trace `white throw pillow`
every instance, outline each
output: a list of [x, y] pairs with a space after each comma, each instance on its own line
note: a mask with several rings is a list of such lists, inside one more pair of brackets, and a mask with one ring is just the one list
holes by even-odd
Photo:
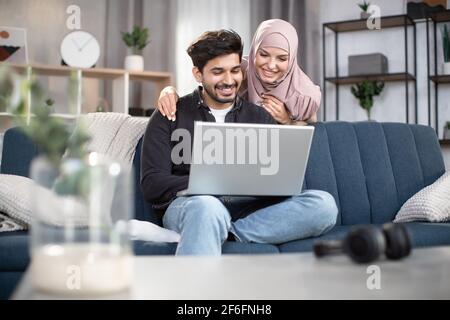
[[32, 179], [16, 175], [0, 174], [0, 211], [25, 225], [30, 225], [33, 218], [33, 195], [39, 197], [37, 204], [40, 210], [45, 216], [39, 217], [49, 224], [58, 225], [62, 225], [66, 222], [68, 217], [75, 226], [85, 226], [88, 222], [88, 211], [83, 203], [74, 197], [60, 196], [56, 195], [53, 191], [37, 185]]
[[450, 172], [447, 172], [432, 184], [422, 189], [405, 202], [395, 217], [394, 222], [428, 221], [431, 222], [443, 222], [450, 221]]

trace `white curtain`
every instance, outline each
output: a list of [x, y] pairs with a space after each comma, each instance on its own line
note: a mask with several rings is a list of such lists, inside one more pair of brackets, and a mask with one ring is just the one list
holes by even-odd
[[221, 1], [199, 0], [177, 0], [177, 23], [175, 53], [176, 51], [176, 85], [180, 96], [190, 93], [198, 85], [192, 75], [192, 62], [186, 51], [189, 44], [197, 38], [202, 33], [207, 30], [232, 29], [239, 34], [244, 42], [244, 54], [247, 54], [251, 43], [250, 18], [250, 0], [233, 0]]

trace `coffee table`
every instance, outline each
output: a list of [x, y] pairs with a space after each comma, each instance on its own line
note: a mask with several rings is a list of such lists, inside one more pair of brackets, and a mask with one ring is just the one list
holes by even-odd
[[[415, 249], [409, 257], [400, 261], [380, 260], [373, 264], [362, 265], [354, 264], [345, 256], [332, 256], [318, 259], [311, 253], [268, 255], [225, 255], [221, 257], [191, 257], [155, 256], [136, 257], [134, 264], [134, 282], [130, 291], [119, 295], [99, 298], [112, 299], [166, 299], [177, 300], [216, 299], [220, 300], [237, 299], [349, 299], [450, 299], [450, 247], [435, 247], [423, 249]], [[63, 299], [68, 297], [57, 297], [35, 292], [30, 283], [28, 271], [14, 293], [12, 299]]]

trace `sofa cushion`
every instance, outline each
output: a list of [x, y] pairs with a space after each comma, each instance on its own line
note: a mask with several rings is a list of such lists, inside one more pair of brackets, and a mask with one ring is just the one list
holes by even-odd
[[411, 236], [412, 244], [413, 248], [418, 247], [450, 245], [450, 223], [439, 223], [417, 222], [412, 222], [410, 223], [405, 223], [406, 226]]
[[426, 221], [431, 222], [441, 222], [450, 221], [450, 172], [447, 172], [432, 184], [421, 190], [405, 202], [397, 214], [394, 221], [395, 222]]
[[17, 128], [11, 128], [6, 131], [4, 135], [2, 157], [0, 173], [24, 176], [25, 177], [29, 177], [30, 165], [33, 158], [38, 154], [38, 150], [31, 140], [27, 137]]
[[366, 223], [384, 223], [393, 220], [403, 203], [419, 190], [432, 183], [445, 172], [445, 167], [439, 143], [433, 128], [421, 125], [394, 123], [360, 122], [356, 123], [338, 122], [317, 123], [315, 131], [305, 178], [305, 187], [309, 189], [325, 190], [334, 196], [339, 210], [337, 225], [348, 225]]
[[[222, 251], [225, 254], [264, 254], [279, 253], [278, 246], [266, 244], [244, 243], [229, 241], [223, 244]], [[176, 251], [177, 243], [161, 243], [141, 241], [133, 241], [134, 253], [137, 255], [174, 255]]]
[[[29, 263], [30, 259], [28, 242], [29, 240], [28, 232], [24, 231], [19, 231], [15, 232], [0, 233], [0, 271], [24, 271]], [[238, 254], [279, 253], [278, 247], [274, 245], [262, 244], [253, 244], [233, 242], [226, 242], [223, 246], [223, 253], [228, 254]], [[133, 249], [135, 255], [174, 255], [176, 250], [177, 243], [161, 243], [142, 241], [133, 241]]]
[[292, 241], [279, 245], [278, 247], [281, 253], [307, 252], [312, 251], [313, 247], [313, 243], [318, 240], [336, 240], [343, 239], [352, 226], [344, 226], [335, 226], [332, 230], [325, 234], [319, 237], [310, 238], [299, 240]]
[[136, 149], [135, 155], [133, 161], [133, 166], [135, 178], [134, 185], [134, 201], [135, 209], [134, 215], [135, 219], [139, 220], [148, 221], [156, 224], [162, 227], [162, 221], [161, 216], [157, 215], [154, 211], [149, 203], [145, 200], [141, 189], [140, 180], [141, 153], [142, 151], [142, 137], [138, 143]]
[[[443, 245], [450, 245], [450, 223], [438, 223], [416, 222], [404, 223], [411, 237], [412, 247], [438, 246]], [[320, 237], [293, 241], [278, 246], [281, 253], [292, 252], [307, 252], [312, 250], [313, 244], [316, 240], [338, 240], [343, 239], [351, 228], [356, 226], [336, 226], [328, 233]], [[381, 224], [377, 226], [381, 228]]]
[[365, 177], [368, 200], [370, 204], [370, 208], [369, 212], [370, 218], [369, 222], [374, 223], [381, 223], [392, 220], [392, 213], [398, 211], [399, 204], [393, 171], [391, 163], [390, 154], [382, 124], [372, 122], [368, 123], [362, 122], [354, 125], [359, 147], [361, 161]]

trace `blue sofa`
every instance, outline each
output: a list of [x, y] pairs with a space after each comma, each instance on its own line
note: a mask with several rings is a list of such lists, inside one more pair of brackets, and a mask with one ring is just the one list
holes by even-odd
[[[317, 123], [305, 179], [304, 188], [326, 190], [335, 197], [339, 210], [338, 222], [335, 228], [320, 238], [325, 239], [338, 239], [343, 237], [351, 226], [358, 224], [381, 224], [392, 220], [404, 202], [422, 188], [432, 183], [446, 171], [439, 144], [434, 129], [424, 126], [393, 123], [361, 122], [357, 123], [337, 122]], [[0, 298], [7, 298], [20, 278], [29, 263], [28, 232], [0, 233]], [[34, 145], [16, 129], [11, 129], [5, 132], [1, 173], [28, 176], [30, 161], [39, 153]], [[450, 223], [432, 223], [416, 222], [406, 224], [411, 234], [414, 247], [444, 245], [450, 245]], [[274, 253], [311, 251], [314, 239], [310, 238], [277, 245], [249, 244], [226, 242], [223, 247], [223, 253]], [[137, 147], [134, 163], [136, 184], [135, 201], [135, 218], [161, 224], [159, 217], [154, 214], [150, 206], [143, 198], [139, 185], [141, 140]], [[176, 244], [135, 241], [134, 245], [135, 255], [148, 255], [175, 254]]]

